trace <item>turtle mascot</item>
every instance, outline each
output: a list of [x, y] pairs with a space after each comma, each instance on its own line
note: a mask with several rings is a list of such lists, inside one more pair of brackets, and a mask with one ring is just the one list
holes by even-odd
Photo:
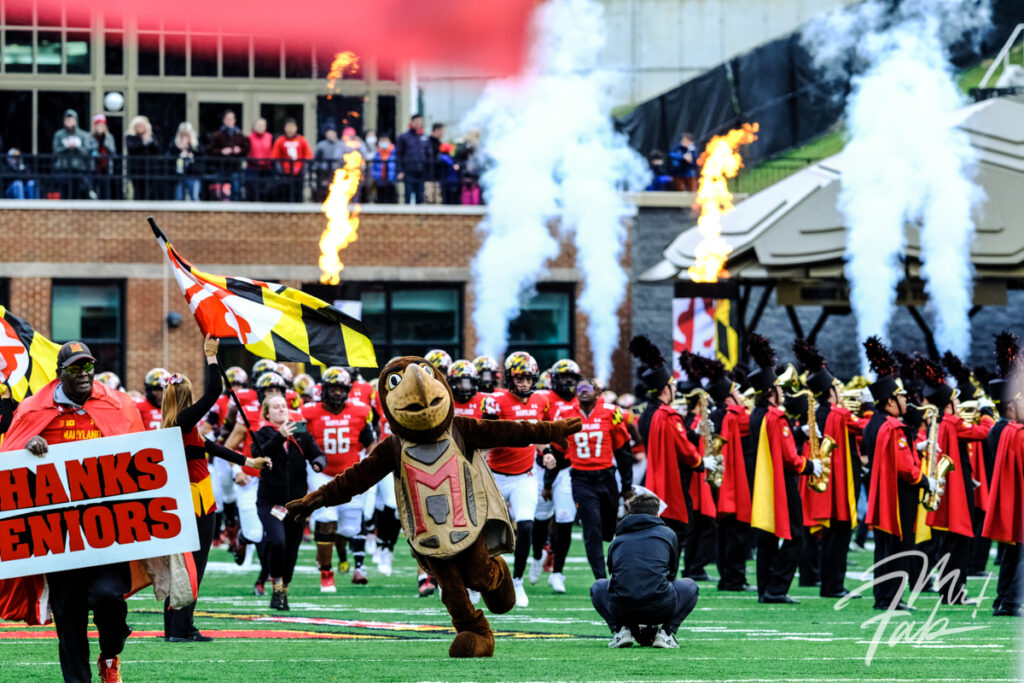
[[450, 657], [490, 657], [494, 650], [494, 636], [482, 611], [475, 609], [468, 596], [467, 588], [479, 591], [488, 609], [497, 615], [509, 612], [516, 602], [511, 574], [500, 554], [513, 552], [515, 534], [504, 500], [481, 451], [501, 446], [514, 447], [552, 443], [565, 447], [567, 436], [581, 430], [581, 419], [534, 423], [454, 417], [452, 393], [443, 375], [422, 357], [402, 357], [392, 360], [379, 375], [378, 388], [381, 406], [393, 433], [378, 444], [366, 458], [320, 488], [287, 505], [290, 514], [300, 519], [320, 507], [342, 504], [373, 486], [391, 472], [395, 474], [398, 515], [415, 557], [436, 579], [457, 634], [449, 649]]

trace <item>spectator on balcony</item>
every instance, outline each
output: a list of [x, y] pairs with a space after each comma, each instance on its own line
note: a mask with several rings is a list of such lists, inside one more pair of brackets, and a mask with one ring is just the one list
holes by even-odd
[[114, 158], [116, 154], [116, 147], [114, 138], [109, 132], [107, 126], [107, 120], [104, 114], [100, 113], [95, 115], [92, 119], [92, 128], [89, 140], [88, 151], [93, 160], [93, 186], [99, 198], [104, 199], [121, 198], [113, 194], [115, 169]]
[[341, 167], [344, 154], [348, 151], [348, 147], [339, 139], [336, 125], [329, 120], [323, 127], [323, 139], [318, 142], [314, 151], [314, 167], [316, 174], [316, 201], [321, 202], [326, 198], [336, 170]]
[[460, 168], [460, 180], [461, 184], [460, 201], [461, 205], [481, 205], [481, 190], [479, 184], [479, 179], [481, 171], [481, 164], [477, 153], [480, 135], [478, 130], [470, 130], [458, 144], [454, 157]]
[[201, 176], [203, 172], [202, 161], [204, 154], [203, 149], [199, 144], [198, 135], [192, 124], [186, 121], [179, 125], [174, 139], [169, 148], [169, 154], [174, 157], [177, 182], [175, 186], [174, 199], [178, 201], [186, 200], [193, 201], [198, 201], [200, 197], [201, 181]]
[[364, 136], [363, 141], [367, 151], [367, 161], [369, 161], [377, 151], [378, 138], [375, 130], [368, 130]]
[[32, 178], [30, 173], [21, 156], [19, 148], [12, 148], [7, 152], [4, 163], [0, 169], [0, 174], [5, 199], [39, 199], [39, 190], [36, 180]]
[[673, 186], [676, 191], [686, 191], [695, 192], [698, 188], [699, 165], [698, 165], [699, 153], [694, 143], [694, 136], [690, 133], [683, 133], [679, 144], [670, 151], [670, 157], [673, 180]]
[[131, 122], [130, 127], [131, 133], [125, 138], [125, 148], [128, 159], [128, 174], [133, 186], [133, 199], [138, 200], [156, 200], [165, 198], [163, 190], [163, 166], [162, 150], [154, 134], [148, 116], [136, 116]]
[[417, 113], [411, 117], [408, 130], [398, 137], [395, 153], [396, 161], [397, 179], [403, 182], [404, 188], [404, 203], [409, 203], [424, 204], [424, 182], [430, 155], [430, 144], [423, 136], [424, 121], [422, 115]]
[[78, 115], [76, 111], [69, 109], [64, 112], [63, 127], [54, 134], [52, 142], [53, 164], [54, 175], [58, 185], [58, 189], [62, 197], [78, 199], [88, 197], [94, 200], [97, 196], [91, 185], [88, 175], [89, 167], [89, 135], [79, 127]]
[[449, 205], [460, 205], [460, 166], [454, 159], [455, 145], [451, 143], [442, 143], [439, 148], [438, 157], [438, 164], [441, 169], [440, 177], [441, 191], [443, 203]]
[[447, 170], [440, 158], [445, 130], [445, 125], [436, 121], [432, 126], [432, 130], [428, 140], [430, 147], [430, 151], [426, 181], [424, 185], [424, 202], [430, 204], [442, 204], [442, 183]]
[[360, 184], [356, 196], [356, 201], [363, 202], [367, 201], [366, 191], [369, 186], [369, 182], [367, 182], [366, 173], [367, 166], [371, 157], [371, 153], [363, 139], [357, 135], [355, 128], [350, 126], [343, 129], [341, 138], [345, 148], [343, 154], [346, 156], [353, 152], [358, 153], [361, 161], [360, 166]]
[[670, 168], [665, 161], [665, 156], [663, 152], [659, 150], [653, 150], [647, 157], [652, 178], [651, 182], [647, 188], [647, 191], [671, 191], [674, 189], [673, 182], [673, 177], [670, 172]]
[[239, 200], [242, 164], [250, 152], [250, 141], [237, 125], [236, 115], [233, 110], [227, 109], [222, 116], [222, 124], [219, 130], [212, 135], [208, 150], [211, 164], [215, 164], [217, 173], [217, 182], [214, 187], [215, 198], [222, 200]]
[[250, 145], [246, 173], [248, 191], [250, 200], [260, 201], [267, 192], [269, 180], [273, 174], [273, 163], [270, 159], [274, 140], [273, 136], [267, 129], [267, 120], [261, 117], [256, 120], [248, 137]]
[[292, 118], [287, 118], [284, 123], [284, 134], [275, 140], [272, 150], [271, 157], [275, 162], [277, 172], [283, 177], [279, 185], [279, 201], [303, 201], [303, 177], [304, 160], [309, 160], [313, 158], [312, 151], [307, 141], [298, 131], [298, 126], [296, 120]]
[[376, 152], [371, 159], [369, 166], [370, 174], [375, 190], [376, 203], [383, 204], [397, 204], [397, 189], [395, 185], [397, 169], [395, 149], [392, 145], [389, 137], [385, 135], [378, 139]]

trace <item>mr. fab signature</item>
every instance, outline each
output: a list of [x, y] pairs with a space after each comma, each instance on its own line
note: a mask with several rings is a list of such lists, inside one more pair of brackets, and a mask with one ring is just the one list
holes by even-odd
[[[913, 549], [895, 554], [869, 567], [864, 573], [865, 578], [873, 573], [874, 578], [853, 589], [848, 595], [837, 601], [835, 609], [840, 610], [846, 607], [850, 600], [863, 593], [870, 594], [877, 585], [898, 581], [899, 585], [890, 604], [885, 610], [863, 622], [861, 628], [876, 628], [865, 657], [865, 664], [870, 665], [879, 646], [883, 644], [892, 647], [901, 644], [918, 645], [936, 641], [949, 636], [988, 628], [984, 624], [949, 628], [949, 619], [945, 617], [937, 618], [940, 601], [936, 600], [933, 608], [923, 621], [913, 617], [912, 613], [898, 608], [904, 592], [910, 585], [910, 574], [904, 568], [908, 562], [920, 562], [922, 568], [905, 603], [912, 607], [933, 574], [937, 577], [935, 587], [941, 593], [945, 592], [954, 604], [964, 604], [966, 592], [962, 586], [952, 594], [959, 578], [959, 570], [944, 571], [950, 557], [946, 554], [930, 569], [927, 554]], [[984, 599], [989, 580], [987, 577], [977, 598], [979, 602]], [[880, 573], [885, 565], [891, 565], [899, 568], [884, 574]]]

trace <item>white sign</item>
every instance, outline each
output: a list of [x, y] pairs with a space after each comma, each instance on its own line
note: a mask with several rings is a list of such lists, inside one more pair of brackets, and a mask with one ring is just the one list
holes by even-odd
[[45, 456], [37, 457], [25, 450], [0, 453], [0, 579], [31, 575], [195, 551], [199, 544], [187, 467], [179, 428], [173, 428], [53, 445]]

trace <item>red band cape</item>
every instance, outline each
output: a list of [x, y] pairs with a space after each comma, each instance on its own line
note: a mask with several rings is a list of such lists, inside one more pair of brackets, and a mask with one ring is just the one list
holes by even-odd
[[701, 459], [696, 447], [689, 441], [682, 418], [670, 405], [661, 405], [652, 415], [647, 444], [647, 454], [648, 464], [645, 483], [647, 488], [664, 501], [667, 506], [661, 517], [685, 523], [689, 522], [680, 475], [680, 464], [686, 467], [695, 468], [700, 464]]
[[993, 469], [992, 484], [989, 495], [982, 535], [995, 541], [1014, 544], [1024, 542], [1024, 425], [1010, 422], [1001, 432]]

